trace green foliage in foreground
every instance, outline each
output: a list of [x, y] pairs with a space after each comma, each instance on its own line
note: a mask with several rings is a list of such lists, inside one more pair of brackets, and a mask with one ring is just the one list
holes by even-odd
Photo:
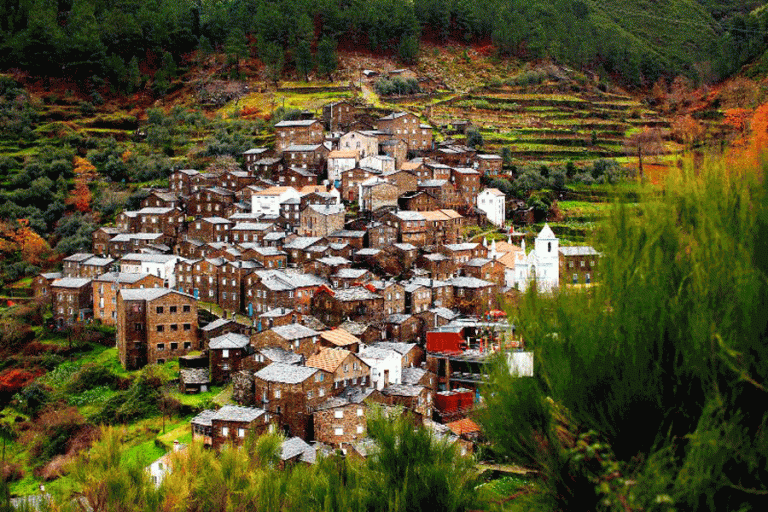
[[549, 509], [622, 510], [750, 510], [768, 495], [768, 415], [765, 406], [768, 363], [768, 189], [753, 169], [742, 173], [712, 163], [696, 175], [691, 171], [672, 176], [663, 191], [654, 193], [639, 207], [617, 204], [602, 234], [605, 251], [600, 271], [601, 285], [586, 292], [563, 292], [552, 298], [529, 294], [522, 303], [516, 324], [536, 358], [535, 378], [514, 379], [500, 367], [486, 390], [487, 412], [481, 419], [498, 453], [539, 470]]
[[401, 416], [396, 419], [379, 414], [370, 421], [369, 432], [380, 446], [364, 462], [333, 455], [319, 458], [315, 465], [300, 464], [279, 470], [280, 436], [269, 435], [248, 439], [242, 449], [226, 448], [219, 453], [204, 449], [200, 443], [192, 443], [184, 451], [173, 454], [171, 461], [172, 471], [157, 488], [140, 462], [126, 461], [122, 454], [125, 450], [124, 431], [112, 428], [103, 429], [101, 441], [71, 467], [69, 476], [73, 483], [73, 493], [55, 498], [50, 509], [60, 511], [81, 510], [73, 498], [79, 498], [94, 510], [130, 512], [135, 511], [301, 511], [461, 511], [477, 505], [474, 501], [475, 478], [472, 460], [458, 456], [455, 449], [423, 429], [415, 429], [408, 419]]

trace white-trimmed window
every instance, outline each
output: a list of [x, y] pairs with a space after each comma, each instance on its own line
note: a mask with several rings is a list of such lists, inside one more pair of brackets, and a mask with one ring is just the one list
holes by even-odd
[[246, 429], [242, 428], [238, 428], [238, 437], [242, 438], [246, 437], [245, 436]]
[[344, 414], [344, 411], [342, 410], [336, 410], [334, 413], [334, 418], [340, 419], [343, 418]]
[[222, 436], [227, 437], [229, 434], [229, 428], [225, 426], [226, 427], [222, 427]]
[[336, 436], [340, 436], [344, 435], [344, 431], [343, 427], [337, 427], [334, 429], [334, 433]]

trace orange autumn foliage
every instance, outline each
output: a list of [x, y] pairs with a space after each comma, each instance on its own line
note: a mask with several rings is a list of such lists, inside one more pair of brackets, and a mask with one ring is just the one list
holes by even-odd
[[75, 187], [66, 203], [74, 206], [77, 211], [84, 212], [90, 211], [90, 204], [92, 199], [92, 195], [87, 184], [95, 180], [98, 176], [96, 169], [87, 159], [75, 156], [74, 161]]
[[733, 148], [729, 156], [729, 163], [734, 166], [753, 165], [760, 165], [768, 149], [768, 103], [764, 103], [754, 110], [745, 122], [747, 130], [742, 137], [733, 144]]
[[36, 265], [41, 263], [51, 251], [50, 247], [44, 239], [29, 227], [27, 219], [18, 219], [19, 227], [16, 228], [7, 223], [0, 224], [0, 232], [2, 232], [2, 238], [0, 238], [0, 252], [9, 253], [19, 251], [24, 261]]
[[82, 182], [78, 182], [71, 194], [67, 199], [66, 203], [73, 205], [76, 210], [84, 213], [90, 211], [90, 204], [92, 197], [92, 195], [87, 185]]
[[733, 108], [725, 110], [723, 123], [726, 125], [743, 132], [747, 127], [747, 123], [750, 117], [751, 111], [745, 108]]

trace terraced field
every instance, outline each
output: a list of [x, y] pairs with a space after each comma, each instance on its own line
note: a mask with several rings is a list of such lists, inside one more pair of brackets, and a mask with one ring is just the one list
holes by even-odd
[[[431, 107], [430, 120], [437, 125], [448, 125], [456, 119], [469, 120], [480, 131], [484, 140], [484, 151], [499, 153], [504, 146], [510, 149], [513, 161], [524, 163], [543, 161], [552, 162], [572, 160], [585, 161], [601, 158], [620, 158], [627, 155], [626, 138], [646, 128], [658, 128], [666, 139], [669, 126], [668, 121], [629, 96], [595, 91], [565, 93], [556, 91], [528, 93], [518, 87], [483, 88], [436, 104]], [[674, 144], [665, 139], [665, 152], [671, 153], [677, 150]]]

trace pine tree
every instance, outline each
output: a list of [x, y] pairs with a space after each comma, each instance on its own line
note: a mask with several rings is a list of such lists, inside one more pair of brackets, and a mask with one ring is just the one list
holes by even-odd
[[328, 80], [332, 81], [332, 74], [338, 67], [337, 45], [336, 41], [325, 35], [318, 44], [317, 51], [318, 72], [322, 75], [327, 76]]

